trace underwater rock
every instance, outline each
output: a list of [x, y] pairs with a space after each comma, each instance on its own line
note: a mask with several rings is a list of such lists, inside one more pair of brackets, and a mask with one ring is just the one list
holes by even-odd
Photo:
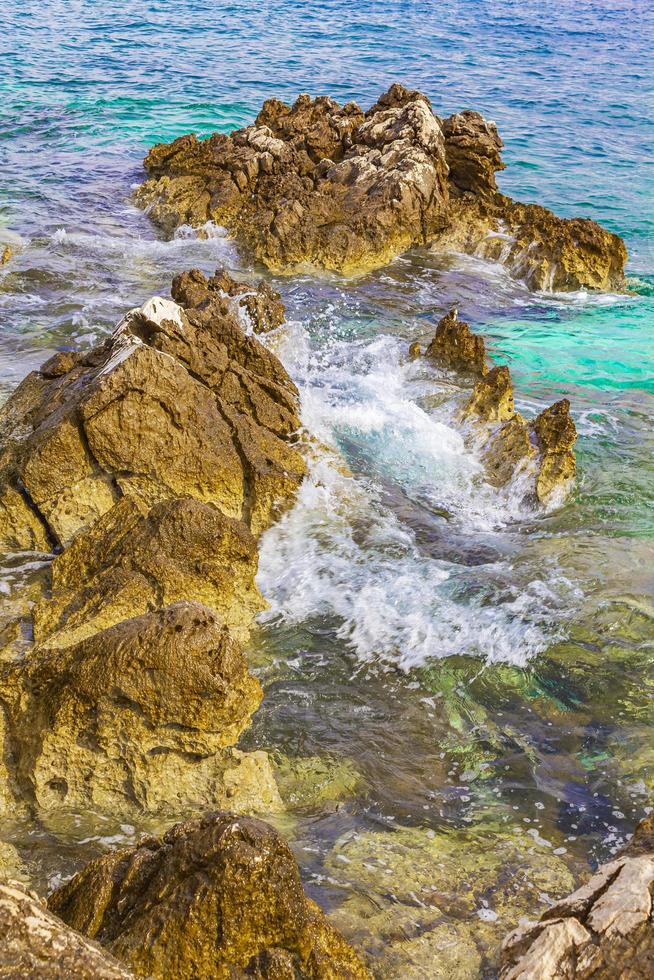
[[218, 133], [200, 142], [193, 133], [151, 148], [143, 164], [148, 176], [137, 192], [136, 200], [167, 234], [186, 224], [200, 229], [209, 221], [226, 227], [241, 244], [271, 270], [286, 271], [307, 264], [347, 274], [379, 266], [411, 246], [431, 244], [434, 249], [463, 251], [501, 261], [533, 289], [621, 289], [627, 252], [622, 240], [588, 219], [561, 219], [543, 207], [516, 203], [498, 192], [494, 174], [503, 168], [500, 139], [495, 124], [470, 110], [442, 119], [435, 114], [427, 97], [395, 83], [366, 113], [353, 102], [341, 106], [330, 98], [301, 95], [291, 107], [275, 99], [266, 100], [254, 124], [227, 135]]
[[[5, 666], [0, 677], [0, 698], [6, 713], [6, 772], [14, 770], [23, 797], [45, 810], [62, 806], [117, 811], [174, 811], [205, 804], [242, 809], [282, 809], [268, 758], [260, 752], [247, 763], [243, 754], [231, 749], [261, 701], [261, 686], [249, 673], [246, 659], [238, 644], [213, 612], [196, 602], [179, 602], [160, 610], [126, 620], [64, 648], [35, 647], [26, 659]], [[246, 779], [245, 801], [239, 802], [239, 774]], [[253, 802], [252, 782], [260, 783], [259, 806]]]
[[351, 760], [329, 755], [319, 755], [304, 757], [292, 757], [277, 753], [274, 758], [275, 778], [282, 800], [294, 809], [301, 808], [323, 807], [327, 802], [335, 802], [354, 795], [364, 784], [363, 777]]
[[101, 943], [140, 976], [152, 976], [162, 980], [184, 980], [199, 977], [305, 978], [309, 980], [366, 980], [371, 976], [356, 954], [303, 891], [297, 864], [287, 844], [271, 827], [257, 819], [224, 813], [215, 813], [175, 826], [160, 839], [146, 838], [138, 847], [115, 852], [92, 862], [50, 898], [48, 907], [69, 925]]
[[523, 925], [507, 936], [502, 949], [501, 980], [630, 980], [645, 980], [654, 976], [654, 926], [653, 915], [654, 873], [654, 819], [651, 815], [639, 825], [632, 840], [621, 856], [601, 867], [588, 883], [547, 910], [538, 921]]
[[483, 337], [474, 333], [467, 322], [459, 320], [457, 310], [454, 308], [439, 320], [435, 334], [425, 352], [425, 357], [450, 370], [484, 376], [487, 371], [485, 345]]
[[99, 946], [71, 929], [53, 915], [35, 895], [13, 881], [0, 882], [0, 975], [7, 980], [62, 980], [67, 977], [83, 980], [133, 980], [134, 974]]
[[478, 829], [435, 831], [422, 828], [399, 827], [392, 831], [345, 834], [325, 861], [328, 873], [351, 890], [351, 896], [333, 913], [332, 920], [351, 937], [358, 947], [383, 952], [385, 967], [381, 967], [381, 976], [415, 978], [477, 978], [482, 960], [495, 959], [508, 922], [516, 922], [543, 894], [562, 895], [575, 881], [563, 860], [552, 853], [552, 848], [521, 831], [501, 827], [494, 833], [480, 833]]

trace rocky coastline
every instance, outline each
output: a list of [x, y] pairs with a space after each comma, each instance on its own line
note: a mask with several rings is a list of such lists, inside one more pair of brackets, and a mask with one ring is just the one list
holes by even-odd
[[[287, 792], [268, 752], [238, 747], [264, 695], [245, 653], [255, 618], [267, 605], [256, 584], [259, 538], [292, 506], [305, 474], [311, 435], [303, 430], [298, 390], [288, 372], [259, 336], [284, 326], [284, 303], [269, 283], [245, 284], [220, 269], [211, 278], [195, 269], [174, 278], [170, 298], [155, 297], [126, 313], [109, 339], [85, 353], [60, 352], [26, 377], [0, 410], [0, 552], [32, 552], [49, 556], [24, 597], [0, 619], [0, 816], [39, 818], [70, 811], [106, 811], [121, 819], [161, 818], [170, 828], [94, 860], [44, 901], [24, 885], [17, 855], [0, 850], [0, 975], [19, 978], [91, 977], [222, 978], [233, 980], [364, 980], [373, 974], [343, 934], [354, 938], [362, 918], [354, 893], [330, 920], [304, 891], [297, 862], [281, 834], [261, 818], [288, 812]], [[534, 290], [621, 289], [627, 251], [621, 240], [590, 220], [559, 218], [542, 207], [514, 202], [499, 193], [494, 174], [503, 167], [497, 128], [473, 111], [439, 119], [424, 95], [394, 85], [370, 110], [302, 95], [291, 108], [276, 100], [266, 101], [253, 126], [204, 141], [188, 136], [150, 150], [138, 201], [167, 235], [184, 225], [222, 224], [256, 260], [275, 272], [311, 267], [349, 275], [376, 267], [416, 244], [496, 260]], [[626, 851], [583, 887], [507, 937], [502, 951], [501, 980], [650, 977], [654, 964], [652, 901], [654, 851], [651, 819], [642, 824]], [[515, 410], [510, 369], [488, 364], [485, 342], [452, 310], [441, 318], [425, 352], [415, 343], [407, 353], [465, 379], [469, 389], [455, 420], [495, 489], [518, 486], [525, 502], [545, 509], [559, 504], [574, 486], [576, 428], [565, 398], [528, 420]], [[533, 900], [553, 882], [559, 894], [573, 886], [568, 868], [554, 858], [519, 854], [514, 839], [502, 837], [492, 861], [463, 831], [460, 839], [425, 842], [430, 878], [396, 886], [397, 920], [378, 910], [367, 918], [395, 957], [398, 934], [412, 945], [419, 976], [473, 976], [481, 961], [467, 930], [444, 923], [415, 895], [445, 880], [459, 868], [448, 847], [471, 856], [465, 871], [486, 890], [504, 860], [525, 865], [534, 878]], [[418, 847], [411, 827], [399, 827], [392, 833], [340, 840], [330, 858], [332, 874], [345, 862], [378, 887], [376, 860], [405, 874], [408, 852]], [[511, 901], [511, 882], [502, 884], [502, 901]]]
[[462, 252], [504, 264], [510, 273], [534, 290], [565, 291], [581, 289], [618, 290], [624, 288], [624, 267], [627, 256], [623, 241], [590, 219], [561, 219], [542, 206], [513, 201], [498, 190], [495, 173], [503, 169], [501, 140], [495, 125], [471, 109], [440, 119], [424, 94], [395, 84], [365, 113], [354, 101], [342, 106], [330, 98], [301, 95], [291, 107], [274, 98], [266, 101], [253, 124], [229, 135], [219, 133], [200, 141], [193, 133], [153, 147], [143, 162], [148, 176], [136, 193], [136, 201], [168, 236], [184, 225], [201, 230], [208, 222], [225, 227], [250, 256], [277, 273], [309, 267], [350, 275], [381, 266], [414, 245], [426, 246], [437, 252]]

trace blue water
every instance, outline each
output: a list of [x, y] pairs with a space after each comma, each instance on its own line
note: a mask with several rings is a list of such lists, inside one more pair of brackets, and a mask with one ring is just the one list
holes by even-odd
[[[505, 143], [501, 188], [514, 197], [543, 203], [561, 214], [593, 217], [624, 237], [630, 250], [628, 296], [534, 296], [493, 266], [419, 250], [360, 280], [278, 278], [294, 327], [279, 350], [301, 385], [306, 423], [349, 461], [355, 480], [350, 485], [329, 462], [308, 482], [295, 511], [263, 546], [261, 581], [274, 610], [258, 642], [266, 699], [249, 739], [302, 754], [329, 750], [356, 761], [370, 788], [338, 814], [318, 807], [295, 837], [304, 874], [319, 900], [337, 908], [350, 882], [326, 884], [320, 860], [340, 833], [401, 822], [437, 829], [471, 822], [482, 833], [529, 819], [543, 836], [564, 840], [574, 874], [608, 855], [631, 830], [653, 796], [654, 658], [654, 435], [654, 5], [643, 2], [405, 2], [240, 3], [30, 2], [4, 4], [0, 46], [0, 237], [15, 253], [0, 273], [0, 398], [52, 350], [95, 343], [133, 306], [168, 290], [171, 275], [195, 264], [208, 271], [220, 262], [249, 275], [248, 262], [225, 239], [164, 241], [128, 199], [148, 146], [192, 130], [203, 135], [248, 124], [269, 95], [291, 100], [303, 91], [371, 104], [394, 80], [423, 90], [441, 116], [471, 106], [495, 120]], [[458, 450], [440, 396], [456, 394], [433, 375], [402, 363], [408, 340], [429, 338], [435, 318], [452, 302], [489, 340], [492, 358], [510, 363], [520, 409], [529, 413], [566, 394], [579, 425], [579, 488], [565, 507], [549, 515], [523, 515], [481, 486], [474, 462]], [[440, 751], [465, 769], [487, 766], [468, 794], [454, 793]], [[55, 846], [47, 867], [58, 870]]]

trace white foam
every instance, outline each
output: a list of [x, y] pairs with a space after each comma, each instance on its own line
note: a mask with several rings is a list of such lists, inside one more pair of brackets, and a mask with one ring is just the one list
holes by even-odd
[[423, 513], [448, 511], [448, 525], [471, 536], [492, 532], [509, 522], [518, 507], [508, 492], [505, 498], [483, 481], [483, 469], [475, 455], [467, 451], [461, 433], [448, 423], [451, 406], [426, 411], [414, 400], [437, 381], [422, 379], [414, 365], [402, 363], [403, 344], [389, 335], [366, 341], [329, 340], [314, 348], [298, 323], [274, 339], [275, 347], [301, 388], [304, 421], [309, 431], [329, 447], [347, 441], [353, 458], [362, 461], [366, 477], [348, 474], [337, 451], [326, 450], [313, 459], [294, 508], [261, 539], [259, 585], [272, 606], [262, 619], [297, 624], [315, 617], [332, 618], [338, 635], [363, 659], [377, 659], [407, 669], [433, 659], [461, 653], [522, 665], [552, 642], [567, 585], [552, 568], [539, 568], [533, 575], [515, 574], [508, 561], [468, 567], [432, 557], [389, 504], [384, 487], [396, 488]]

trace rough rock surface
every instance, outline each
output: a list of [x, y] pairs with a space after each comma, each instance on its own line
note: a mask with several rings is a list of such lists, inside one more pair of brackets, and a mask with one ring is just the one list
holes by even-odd
[[264, 603], [255, 583], [258, 536], [290, 502], [304, 473], [305, 461], [294, 444], [299, 423], [297, 391], [278, 359], [257, 340], [253, 332], [276, 329], [284, 315], [280, 298], [269, 286], [247, 287], [220, 271], [210, 279], [196, 271], [179, 276], [172, 285], [176, 301], [156, 298], [127, 314], [108, 342], [86, 354], [60, 353], [24, 380], [0, 411], [0, 549], [60, 550], [50, 567], [48, 594], [37, 600], [30, 616], [34, 643], [18, 642], [22, 620], [2, 624], [3, 653], [0, 659], [0, 808], [8, 813], [21, 803], [42, 811], [69, 807], [170, 813], [205, 805], [260, 812], [283, 808], [270, 763], [264, 752], [242, 753], [234, 747], [262, 696], [239, 646]]
[[137, 193], [137, 200], [168, 234], [183, 224], [201, 228], [208, 220], [225, 226], [255, 257], [273, 270], [288, 270], [305, 263], [349, 274], [379, 265], [413, 245], [433, 243], [433, 248], [464, 251], [505, 262], [511, 271], [535, 289], [567, 290], [580, 288], [613, 289], [622, 287], [626, 251], [622, 240], [588, 219], [560, 219], [542, 206], [518, 204], [498, 192], [494, 173], [502, 168], [501, 141], [494, 124], [471, 110], [440, 119], [425, 96], [395, 83], [366, 113], [353, 102], [341, 106], [330, 98], [301, 95], [291, 108], [275, 98], [265, 102], [254, 124], [229, 135], [216, 134], [201, 142], [192, 134], [152, 147], [144, 162], [148, 178]]
[[458, 319], [458, 312], [454, 308], [439, 320], [435, 334], [426, 351], [426, 357], [447, 369], [482, 376], [487, 373], [486, 355], [484, 339], [472, 331], [467, 323]]
[[64, 980], [69, 977], [78, 980], [128, 980], [135, 975], [99, 946], [71, 929], [47, 910], [37, 897], [13, 881], [0, 882], [0, 976], [6, 980]]
[[96, 860], [50, 897], [49, 907], [69, 925], [101, 943], [140, 976], [151, 976], [165, 980], [184, 980], [199, 977], [272, 980], [363, 980], [371, 975], [341, 936], [328, 924], [322, 912], [304, 894], [297, 865], [286, 843], [271, 827], [255, 819], [216, 812], [176, 826], [161, 839], [149, 838], [136, 848], [116, 852]]
[[[458, 319], [458, 312], [454, 309], [439, 320], [435, 335], [425, 351], [426, 357], [449, 370], [478, 378], [461, 414], [461, 419], [468, 427], [468, 443], [480, 453], [489, 483], [502, 488], [521, 475], [528, 496], [545, 506], [562, 499], [569, 491], [576, 475], [575, 443], [577, 434], [568, 399], [562, 399], [546, 409], [530, 422], [515, 410], [512, 381], [508, 367], [504, 364], [488, 370], [484, 339], [472, 331], [467, 323]], [[412, 359], [420, 355], [420, 346], [412, 343], [409, 355]]]
[[[183, 602], [125, 621], [60, 650], [37, 646], [26, 660], [10, 667], [2, 680], [2, 697], [7, 715], [7, 733], [23, 797], [45, 810], [61, 805], [117, 811], [133, 805], [143, 810], [175, 810], [209, 801], [242, 809], [237, 798], [230, 800], [228, 772], [240, 763], [224, 750], [234, 745], [261, 700], [260, 684], [248, 673], [247, 662], [239, 646], [211, 611], [197, 603]], [[264, 768], [262, 775], [276, 785]]]
[[547, 910], [538, 921], [521, 926], [507, 937], [502, 948], [501, 980], [635, 980], [649, 980], [654, 974], [654, 929], [653, 906], [654, 884], [654, 818], [650, 816], [640, 824], [629, 846], [621, 856], [601, 867], [588, 883]]

